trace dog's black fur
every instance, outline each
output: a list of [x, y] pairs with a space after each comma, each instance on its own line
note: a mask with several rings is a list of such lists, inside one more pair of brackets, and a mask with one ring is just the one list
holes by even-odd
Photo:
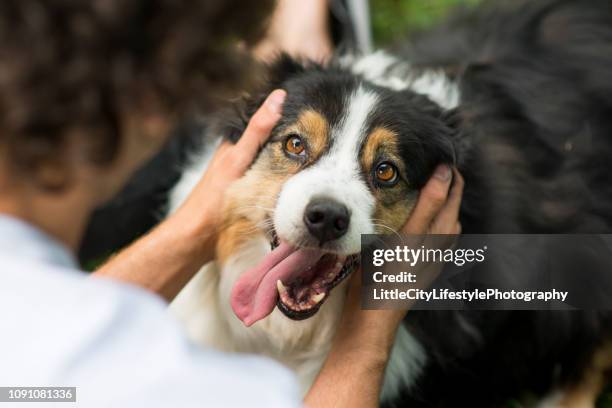
[[[413, 41], [394, 52], [421, 68], [442, 68], [457, 78], [461, 91], [461, 104], [455, 111], [448, 112], [409, 92], [385, 99], [413, 107], [423, 120], [429, 118], [439, 126], [434, 133], [442, 150], [422, 149], [403, 152], [410, 163], [420, 163], [412, 174], [418, 185], [422, 185], [438, 162], [456, 163], [467, 181], [460, 217], [464, 233], [607, 233], [612, 231], [612, 104], [612, 4], [607, 0], [541, 0], [533, 2], [513, 2], [488, 4], [475, 11], [464, 12], [436, 30], [416, 36]], [[412, 390], [404, 392], [390, 406], [496, 406], [526, 390], [542, 395], [556, 388], [579, 381], [594, 351], [610, 334], [611, 320], [609, 313], [593, 311], [549, 312], [490, 311], [485, 312], [425, 311], [410, 313], [406, 322], [428, 352], [428, 365]], [[330, 93], [314, 95], [297, 90], [314, 89], [312, 83], [332, 78], [338, 83], [356, 81], [353, 75], [339, 68], [305, 67], [283, 58], [269, 84], [271, 89], [280, 86], [290, 89], [286, 117], [303, 104], [318, 101], [331, 116], [336, 108]], [[256, 98], [235, 126], [231, 139], [239, 135], [257, 102]]]

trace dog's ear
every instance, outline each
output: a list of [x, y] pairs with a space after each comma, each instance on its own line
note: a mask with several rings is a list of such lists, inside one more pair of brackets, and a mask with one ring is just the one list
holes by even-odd
[[311, 65], [310, 63], [302, 62], [295, 59], [286, 54], [282, 54], [271, 64], [264, 67], [264, 78], [255, 89], [245, 94], [240, 98], [232, 103], [231, 107], [223, 113], [215, 127], [217, 133], [222, 135], [233, 143], [237, 142], [243, 134], [250, 119], [272, 91], [276, 89], [285, 89], [284, 83], [290, 78], [305, 71], [306, 67]]
[[293, 58], [287, 54], [283, 53], [271, 64], [267, 66], [266, 75], [267, 84], [269, 92], [282, 86], [285, 81], [294, 76], [304, 72], [308, 67], [312, 67], [315, 63], [308, 61], [304, 61]]
[[419, 189], [423, 187], [431, 176], [438, 164], [447, 164], [454, 167], [457, 163], [458, 153], [456, 144], [459, 127], [458, 117], [455, 110], [446, 110], [425, 95], [415, 93], [408, 90], [401, 93], [401, 98], [410, 101], [411, 110], [405, 116], [406, 123], [401, 127], [405, 129], [412, 129], [412, 131], [404, 135], [405, 140], [400, 144], [401, 153], [404, 157], [409, 158], [406, 162], [406, 170], [415, 188]]
[[451, 130], [450, 135], [452, 140], [453, 150], [453, 163], [457, 168], [462, 168], [466, 159], [470, 153], [472, 145], [471, 142], [472, 138], [466, 137], [466, 134], [470, 134], [470, 130], [466, 130], [467, 127], [465, 123], [465, 113], [459, 108], [455, 108], [444, 111], [442, 118], [447, 127]]

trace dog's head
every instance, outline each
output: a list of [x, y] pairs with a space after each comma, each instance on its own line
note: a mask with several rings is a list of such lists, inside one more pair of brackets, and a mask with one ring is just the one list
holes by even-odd
[[[266, 316], [277, 306], [288, 317], [298, 320], [314, 315], [334, 287], [352, 272], [358, 262], [361, 234], [395, 232], [404, 224], [415, 203], [419, 191], [437, 164], [454, 162], [453, 130], [441, 108], [426, 97], [409, 90], [394, 90], [377, 85], [348, 70], [337, 67], [303, 66], [285, 57], [275, 66], [276, 78], [270, 81], [271, 89], [279, 87], [288, 91], [282, 118], [250, 170], [231, 190], [226, 211], [226, 227], [219, 242], [218, 257], [221, 261], [240, 250], [241, 244], [257, 233], [265, 234], [272, 250], [261, 263], [239, 277], [232, 290], [232, 306], [239, 318], [248, 325]], [[250, 116], [270, 89], [266, 89], [259, 98], [253, 98], [230, 135], [241, 135]]]

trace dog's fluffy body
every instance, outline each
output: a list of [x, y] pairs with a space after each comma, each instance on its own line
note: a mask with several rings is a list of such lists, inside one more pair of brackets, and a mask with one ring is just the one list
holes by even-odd
[[[250, 171], [230, 190], [216, 261], [204, 267], [170, 306], [185, 323], [190, 335], [199, 343], [229, 351], [252, 352], [271, 356], [295, 370], [305, 390], [312, 382], [328, 352], [342, 308], [345, 282], [329, 293], [319, 311], [305, 321], [290, 320], [277, 308], [267, 317], [247, 329], [230, 308], [231, 291], [238, 278], [270, 252], [270, 229], [294, 245], [312, 245], [302, 222], [304, 208], [313, 197], [324, 195], [346, 204], [352, 216], [348, 233], [324, 249], [336, 254], [349, 255], [359, 251], [359, 234], [398, 229], [406, 220], [419, 190], [438, 163], [458, 164], [467, 181], [461, 219], [465, 232], [492, 233], [609, 232], [612, 226], [612, 184], [608, 173], [612, 147], [612, 8], [607, 1], [578, 2], [551, 0], [532, 3], [517, 2], [507, 10], [488, 9], [464, 16], [415, 42], [396, 56], [381, 52], [363, 57], [344, 56], [330, 67], [302, 66], [284, 58], [270, 77], [270, 89], [281, 86], [289, 91], [282, 120]], [[475, 405], [497, 403], [525, 388], [541, 394], [578, 380], [607, 329], [608, 317], [596, 312], [478, 312], [411, 312], [400, 332], [387, 371], [383, 396], [387, 401], [449, 405], [467, 401]], [[184, 200], [206, 168], [210, 149], [195, 154], [170, 196], [170, 212]], [[376, 189], [368, 178], [380, 155], [395, 159], [404, 179], [392, 190]], [[291, 132], [311, 134], [309, 162], [301, 164], [282, 154], [282, 143]], [[244, 118], [248, 119], [260, 99], [254, 99]], [[244, 128], [244, 119], [233, 132], [237, 136]]]
[[[249, 329], [235, 316], [230, 306], [231, 290], [238, 278], [270, 252], [270, 243], [265, 234], [265, 228], [255, 229], [265, 220], [260, 213], [266, 213], [260, 194], [273, 206], [274, 227], [279, 235], [293, 242], [300, 242], [304, 233], [299, 231], [303, 209], [312, 197], [324, 194], [351, 205], [351, 227], [346, 238], [335, 251], [352, 254], [360, 250], [360, 233], [386, 232], [372, 221], [376, 200], [361, 176], [359, 145], [363, 145], [371, 124], [367, 123], [370, 113], [384, 107], [384, 96], [375, 85], [396, 91], [415, 90], [448, 108], [454, 108], [458, 99], [458, 87], [444, 75], [436, 70], [422, 72], [412, 77], [373, 76], [376, 69], [383, 72], [393, 64], [397, 66], [399, 60], [381, 52], [360, 58], [345, 56], [341, 64], [357, 75], [367, 74], [368, 83], [350, 80], [342, 101], [341, 111], [333, 137], [335, 146], [312, 166], [280, 181], [268, 182], [268, 173], [262, 175], [260, 168], [268, 169], [267, 165], [256, 164], [248, 174], [231, 189], [230, 198], [235, 201], [230, 207], [233, 212], [240, 206], [254, 228], [245, 233], [245, 239], [232, 236], [237, 241], [227, 257], [204, 267], [179, 295], [170, 308], [184, 321], [191, 336], [198, 342], [224, 350], [265, 354], [280, 361], [297, 372], [304, 391], [313, 381], [329, 351], [344, 299], [344, 283], [334, 290], [319, 312], [305, 321], [291, 321], [278, 310]], [[394, 394], [399, 387], [408, 388], [426, 361], [423, 346], [402, 327], [390, 367], [385, 394]], [[170, 195], [169, 210], [174, 211], [190, 193], [206, 169], [211, 149], [207, 153], [195, 155]], [[277, 198], [274, 190], [259, 191], [254, 185], [263, 183], [268, 188], [281, 188]], [[408, 212], [404, 211], [395, 222], [394, 229], [398, 228]], [[241, 218], [234, 213], [228, 216], [233, 219]], [[411, 204], [413, 195], [406, 194]], [[381, 218], [380, 222], [394, 222]]]

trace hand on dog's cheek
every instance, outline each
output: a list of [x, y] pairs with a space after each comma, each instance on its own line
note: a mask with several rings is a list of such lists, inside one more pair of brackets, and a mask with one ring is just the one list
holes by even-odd
[[[458, 218], [464, 183], [463, 178], [456, 169], [452, 170], [447, 166], [440, 165], [434, 174], [421, 191], [416, 205], [401, 232], [405, 234], [448, 234], [455, 235], [459, 234], [461, 229]], [[380, 336], [380, 338], [372, 338], [382, 347], [386, 347], [393, 342], [397, 326], [405, 316], [407, 310], [362, 310], [360, 306], [361, 286], [361, 271], [355, 271], [350, 281], [343, 319], [347, 325], [347, 334], [349, 338], [354, 335], [355, 326], [362, 326], [365, 331]]]
[[287, 93], [283, 90], [275, 90], [267, 98], [251, 119], [244, 133], [235, 145], [227, 141], [221, 143], [211, 160], [204, 175], [186, 201], [177, 211], [175, 217], [195, 227], [197, 234], [208, 235], [215, 235], [222, 218], [222, 212], [226, 190], [233, 182], [242, 177], [254, 160], [259, 150], [265, 143], [269, 137], [272, 130], [281, 117], [282, 107]]
[[[350, 280], [341, 323], [328, 358], [306, 398], [307, 406], [377, 406], [385, 368], [398, 326], [406, 314], [406, 310], [362, 310], [360, 298], [361, 294], [361, 271], [355, 270]], [[459, 234], [461, 230], [458, 218], [464, 183], [463, 179], [457, 170], [441, 164], [420, 193], [417, 203], [401, 232], [405, 234]], [[362, 386], [372, 390], [367, 401], [363, 400], [363, 392], [359, 392]], [[348, 377], [359, 379], [349, 382], [343, 380]], [[336, 396], [334, 401], [329, 400], [330, 395]], [[356, 401], [354, 396], [359, 396], [360, 400]], [[371, 384], [378, 384], [377, 389]]]
[[185, 203], [173, 214], [149, 233], [118, 254], [97, 270], [94, 276], [111, 278], [135, 284], [148, 289], [169, 301], [173, 299], [202, 266], [213, 259], [224, 200], [225, 191], [230, 184], [242, 176], [249, 167], [281, 116], [282, 106], [286, 95], [285, 91], [275, 90], [266, 100], [252, 118], [240, 141], [235, 145], [226, 142], [220, 145], [212, 159], [206, 172]]

